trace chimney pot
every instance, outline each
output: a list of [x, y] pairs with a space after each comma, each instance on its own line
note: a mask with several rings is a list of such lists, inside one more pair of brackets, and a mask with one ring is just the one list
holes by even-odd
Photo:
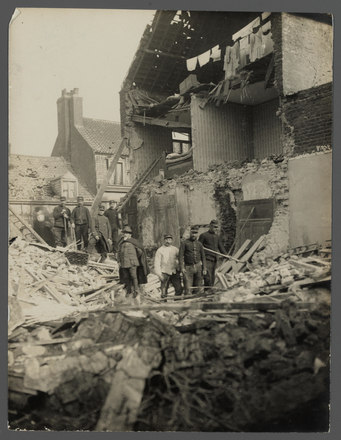
[[73, 92], [74, 90], [74, 94], [78, 95], [79, 89], [80, 88], [74, 88]]

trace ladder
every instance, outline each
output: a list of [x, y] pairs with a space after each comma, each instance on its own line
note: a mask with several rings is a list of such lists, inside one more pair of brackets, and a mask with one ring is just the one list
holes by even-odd
[[116, 208], [119, 213], [136, 192], [141, 185], [159, 162], [163, 156], [163, 153], [161, 156], [153, 161], [142, 174], [139, 179], [135, 182], [119, 203], [117, 204]]
[[9, 222], [16, 228], [21, 232], [25, 240], [29, 242], [35, 242], [35, 239], [36, 240], [45, 246], [49, 248], [51, 247], [32, 229], [32, 227], [20, 216], [9, 206]]

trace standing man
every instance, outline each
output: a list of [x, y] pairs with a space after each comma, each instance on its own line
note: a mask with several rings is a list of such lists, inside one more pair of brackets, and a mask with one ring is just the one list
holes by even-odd
[[117, 254], [118, 248], [118, 231], [122, 228], [121, 223], [120, 215], [116, 209], [116, 201], [112, 200], [109, 203], [109, 209], [108, 209], [104, 212], [104, 216], [106, 216], [109, 220], [111, 228], [112, 234], [112, 252], [116, 254]]
[[66, 206], [66, 199], [65, 195], [60, 197], [60, 202], [59, 206], [55, 207], [53, 211], [54, 225], [54, 233], [56, 246], [65, 247], [67, 243], [66, 240], [68, 233], [69, 220], [71, 214], [70, 210]]
[[118, 256], [117, 260], [120, 268], [119, 272], [120, 274], [120, 282], [126, 285], [127, 294], [132, 293], [134, 298], [136, 298], [139, 292], [139, 285], [148, 283], [147, 277], [150, 271], [145, 250], [139, 241], [133, 238], [132, 237], [132, 230], [127, 224], [122, 231], [122, 236], [119, 241], [118, 246]]
[[205, 249], [205, 255], [207, 271], [207, 277], [204, 278], [205, 286], [213, 286], [215, 279], [215, 273], [217, 264], [218, 256], [206, 249], [212, 250], [215, 252], [219, 252], [228, 255], [222, 243], [220, 236], [218, 235], [219, 227], [217, 220], [212, 220], [209, 226], [209, 230], [203, 233], [199, 236], [199, 240], [203, 245]]
[[91, 252], [95, 246], [97, 252], [101, 253], [101, 258], [99, 262], [102, 263], [106, 260], [112, 241], [111, 240], [111, 230], [109, 220], [104, 215], [105, 208], [104, 205], [100, 204], [98, 210], [98, 214], [94, 216], [91, 222], [91, 233], [92, 235], [90, 239], [89, 244], [88, 252]]
[[91, 221], [90, 213], [87, 207], [84, 207], [84, 200], [82, 196], [78, 196], [77, 199], [77, 207], [73, 209], [71, 216], [71, 224], [72, 228], [75, 228], [75, 233], [77, 245], [77, 249], [81, 251], [82, 244], [81, 242], [83, 238], [84, 249], [88, 248], [88, 238]]
[[[202, 245], [198, 240], [197, 242], [198, 227], [192, 226], [190, 230], [190, 237], [182, 242], [180, 246], [179, 256], [180, 264], [180, 268], [183, 274], [184, 278], [185, 291], [186, 295], [191, 294], [191, 287], [202, 287], [203, 274], [205, 276], [207, 272], [206, 269], [206, 263], [204, 250]], [[199, 289], [199, 294], [203, 290]]]
[[180, 274], [178, 257], [179, 255], [179, 249], [172, 245], [173, 238], [171, 234], [164, 234], [164, 245], [159, 248], [156, 253], [155, 256], [154, 266], [155, 272], [158, 276], [161, 282], [161, 298], [167, 298], [168, 288], [170, 283], [172, 284], [175, 290], [175, 295], [181, 295], [182, 293], [181, 277]]
[[127, 295], [131, 293], [135, 299], [139, 292], [139, 285], [137, 275], [137, 268], [140, 264], [138, 258], [142, 255], [142, 251], [140, 248], [136, 248], [131, 241], [132, 237], [132, 231], [129, 226], [125, 226], [125, 227], [122, 231], [122, 236], [119, 242], [118, 247], [118, 256], [117, 260], [120, 268], [119, 272], [120, 274], [120, 282], [126, 285]]

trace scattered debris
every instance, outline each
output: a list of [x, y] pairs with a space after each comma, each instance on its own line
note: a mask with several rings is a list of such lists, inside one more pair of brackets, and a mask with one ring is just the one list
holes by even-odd
[[109, 258], [105, 264], [98, 263], [93, 255], [84, 258], [68, 249], [47, 250], [18, 238], [9, 246], [9, 269], [10, 273], [8, 366], [9, 378], [9, 421], [11, 429], [46, 430], [135, 431], [270, 431], [300, 416], [301, 426], [310, 421], [313, 410], [328, 424], [329, 376], [330, 253], [309, 252], [313, 255], [288, 253], [262, 266], [252, 259], [261, 243], [243, 245], [233, 258], [220, 266], [216, 285], [201, 294], [177, 297], [172, 287], [166, 299], [161, 299], [159, 278], [152, 273], [141, 291], [137, 302], [128, 296], [119, 281], [117, 262]]

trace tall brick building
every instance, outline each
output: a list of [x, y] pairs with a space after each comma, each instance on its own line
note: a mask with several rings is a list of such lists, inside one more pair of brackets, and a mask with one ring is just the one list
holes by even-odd
[[[121, 116], [122, 130], [129, 138], [131, 176], [141, 172], [163, 152], [165, 158], [158, 164], [168, 179], [173, 178], [173, 183], [159, 188], [143, 188], [136, 214], [141, 225], [140, 237], [147, 246], [160, 241], [165, 218], [174, 219], [167, 225], [179, 239], [189, 225], [194, 223], [204, 228], [212, 217], [219, 217], [227, 243], [239, 235], [239, 244], [247, 238], [255, 240], [262, 234], [267, 234], [267, 254], [285, 251], [288, 246], [299, 246], [331, 239], [331, 177], [333, 40], [332, 19], [328, 14], [248, 13], [181, 11], [157, 11], [152, 25], [146, 29], [121, 89]], [[186, 145], [178, 145], [175, 134], [185, 134]]]
[[[71, 164], [73, 168], [95, 195], [110, 165], [111, 161], [121, 142], [121, 135], [120, 124], [115, 122], [95, 119], [83, 117], [83, 98], [79, 96], [79, 90], [76, 88], [69, 92], [62, 90], [62, 96], [57, 100], [58, 120], [58, 135], [51, 156], [59, 157], [63, 157]], [[111, 199], [119, 200], [129, 189], [129, 162], [127, 159], [129, 151], [126, 148], [123, 152], [103, 197], [104, 202]]]

